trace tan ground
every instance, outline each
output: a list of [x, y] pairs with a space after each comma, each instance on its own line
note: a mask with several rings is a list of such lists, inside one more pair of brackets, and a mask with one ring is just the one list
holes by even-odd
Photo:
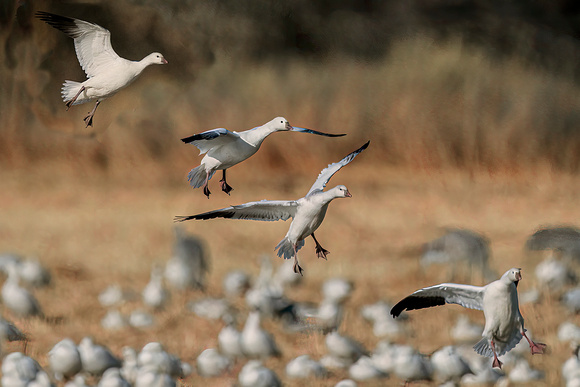
[[[312, 172], [284, 177], [282, 169], [253, 174], [265, 160], [257, 157], [231, 170], [229, 181], [235, 190], [229, 198], [219, 190], [216, 178], [212, 182], [213, 197], [208, 201], [199, 190], [193, 191], [181, 180], [189, 165], [176, 166], [166, 178], [147, 178], [148, 165], [139, 165], [130, 178], [107, 177], [101, 172], [65, 171], [62, 163], [0, 172], [0, 251], [14, 251], [29, 255], [37, 255], [53, 274], [53, 286], [35, 292], [50, 322], [15, 319], [6, 309], [1, 312], [29, 334], [31, 339], [26, 348], [19, 344], [7, 344], [5, 351], [25, 351], [46, 367], [48, 350], [59, 340], [67, 336], [78, 342], [84, 335], [90, 335], [120, 356], [122, 346], [129, 345], [139, 349], [149, 341], [160, 341], [171, 352], [192, 364], [203, 349], [217, 346], [216, 337], [223, 324], [202, 320], [185, 309], [186, 302], [206, 296], [200, 292], [174, 293], [168, 309], [156, 315], [157, 325], [149, 330], [128, 329], [117, 332], [103, 331], [99, 322], [107, 311], [98, 303], [97, 294], [115, 281], [138, 292], [147, 284], [151, 264], [169, 259], [173, 235], [172, 216], [190, 214], [264, 198], [277, 199], [302, 197], [324, 164], [311, 164]], [[471, 174], [417, 170], [398, 170], [376, 165], [370, 149], [334, 177], [330, 184], [346, 184], [354, 198], [334, 201], [316, 237], [331, 253], [327, 262], [315, 259], [313, 242], [309, 239], [301, 253], [301, 262], [306, 271], [304, 284], [287, 294], [291, 299], [320, 301], [320, 284], [329, 277], [342, 276], [352, 280], [357, 288], [348, 303], [341, 331], [359, 340], [371, 351], [379, 341], [359, 315], [360, 306], [383, 299], [393, 302], [420, 287], [446, 280], [446, 271], [437, 269], [425, 274], [420, 272], [416, 259], [406, 254], [410, 249], [440, 234], [440, 226], [457, 226], [473, 228], [487, 235], [492, 241], [492, 268], [501, 273], [513, 266], [522, 267], [523, 279], [519, 290], [524, 291], [534, 285], [534, 267], [540, 257], [523, 252], [524, 241], [539, 225], [578, 222], [580, 183], [577, 179], [544, 171], [495, 175], [484, 172]], [[203, 222], [187, 222], [186, 229], [206, 239], [211, 256], [212, 267], [207, 295], [220, 296], [222, 276], [230, 270], [241, 268], [254, 275], [259, 271], [258, 258], [263, 254], [272, 254], [273, 248], [286, 232], [289, 223], [215, 220]], [[557, 341], [556, 328], [563, 319], [579, 319], [568, 315], [555, 299], [546, 298], [538, 305], [526, 305], [521, 308], [529, 328], [537, 339], [549, 345], [550, 353], [542, 356], [526, 356], [533, 366], [546, 371], [546, 385], [559, 385], [561, 363], [570, 356], [569, 347]], [[448, 329], [459, 313], [468, 313], [475, 321], [483, 321], [483, 315], [454, 305], [410, 313], [411, 334], [405, 340], [427, 354], [450, 342]], [[293, 335], [282, 332], [274, 322], [266, 321], [263, 325], [273, 333], [283, 353], [282, 359], [265, 362], [284, 379], [284, 366], [292, 358], [305, 352], [317, 359], [326, 353], [323, 336], [317, 334]], [[232, 385], [243, 363], [239, 363], [227, 376], [209, 381], [194, 375], [183, 381], [184, 385]], [[330, 385], [347, 376], [347, 372], [336, 372], [330, 380], [287, 381], [289, 385]], [[127, 312], [142, 306], [138, 300], [123, 306], [122, 311]], [[380, 384], [396, 385], [402, 382], [392, 377]], [[237, 304], [244, 317], [247, 309], [241, 299]]]

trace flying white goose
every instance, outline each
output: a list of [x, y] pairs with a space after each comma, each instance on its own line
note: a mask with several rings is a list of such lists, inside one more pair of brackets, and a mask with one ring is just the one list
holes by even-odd
[[226, 169], [231, 167], [249, 158], [257, 152], [265, 138], [274, 132], [283, 131], [291, 131], [307, 133], [330, 137], [340, 137], [346, 134], [328, 134], [309, 129], [294, 127], [283, 117], [277, 117], [265, 124], [242, 132], [232, 132], [224, 128], [213, 129], [181, 139], [185, 143], [195, 145], [200, 151], [200, 155], [205, 153], [200, 165], [189, 172], [188, 180], [193, 188], [203, 187], [203, 192], [208, 198], [211, 193], [208, 187], [208, 182], [217, 170], [223, 170], [223, 176], [220, 182], [222, 191], [228, 194], [233, 188], [226, 183]]
[[153, 52], [140, 61], [132, 61], [122, 58], [113, 50], [110, 39], [110, 31], [96, 24], [77, 19], [57, 15], [46, 12], [40, 11], [36, 13], [36, 17], [73, 38], [77, 57], [81, 66], [89, 78], [82, 83], [68, 80], [64, 82], [61, 93], [68, 110], [71, 106], [97, 100], [94, 108], [84, 119], [86, 127], [92, 126], [94, 113], [101, 101], [111, 96], [134, 81], [147, 66], [154, 64], [164, 64], [168, 63], [161, 53]]
[[483, 356], [493, 357], [493, 367], [501, 368], [502, 362], [497, 358], [516, 346], [523, 336], [528, 340], [532, 354], [539, 354], [544, 352], [545, 344], [535, 343], [525, 334], [524, 321], [519, 309], [517, 291], [517, 285], [521, 278], [521, 269], [513, 268], [504, 273], [501, 278], [483, 287], [450, 283], [445, 283], [418, 290], [398, 303], [390, 310], [393, 317], [399, 316], [402, 311], [419, 309], [441, 305], [447, 303], [456, 304], [473, 309], [483, 310], [486, 321], [485, 327], [482, 334], [483, 338], [474, 347], [475, 351]]
[[176, 216], [174, 221], [181, 222], [193, 219], [202, 220], [217, 218], [246, 219], [264, 221], [271, 221], [293, 219], [285, 238], [275, 247], [278, 256], [287, 259], [294, 257], [294, 272], [302, 274], [303, 270], [298, 263], [297, 252], [304, 244], [304, 239], [311, 235], [315, 242], [317, 257], [325, 259], [329, 252], [319, 244], [314, 234], [324, 219], [329, 204], [334, 199], [352, 196], [345, 185], [339, 185], [327, 191], [322, 191], [333, 175], [350, 162], [369, 145], [370, 141], [338, 162], [331, 164], [321, 172], [305, 197], [297, 200], [285, 200], [272, 201], [264, 200], [220, 209], [196, 215], [186, 216]]

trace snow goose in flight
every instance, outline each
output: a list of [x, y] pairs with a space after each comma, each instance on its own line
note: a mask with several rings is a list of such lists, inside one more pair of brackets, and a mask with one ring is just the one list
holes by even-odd
[[350, 162], [369, 145], [370, 141], [338, 162], [331, 164], [321, 172], [305, 197], [295, 200], [285, 200], [271, 201], [265, 200], [228, 207], [196, 215], [186, 216], [175, 216], [175, 222], [181, 222], [193, 219], [202, 220], [217, 218], [246, 219], [264, 221], [286, 220], [293, 217], [293, 220], [285, 237], [275, 248], [278, 256], [287, 259], [294, 257], [294, 272], [302, 274], [303, 270], [298, 263], [297, 252], [304, 244], [304, 239], [311, 235], [315, 242], [317, 257], [325, 259], [329, 252], [319, 244], [314, 234], [324, 219], [329, 203], [334, 199], [352, 196], [345, 185], [339, 185], [327, 191], [322, 191], [333, 175]]
[[257, 152], [265, 138], [274, 132], [283, 131], [291, 131], [308, 133], [330, 137], [340, 137], [346, 134], [328, 134], [309, 129], [294, 127], [283, 117], [277, 117], [265, 124], [242, 132], [232, 132], [224, 128], [213, 129], [181, 139], [185, 143], [195, 145], [200, 151], [200, 155], [205, 153], [200, 165], [189, 172], [188, 180], [193, 188], [203, 187], [203, 192], [208, 198], [211, 193], [208, 186], [209, 181], [217, 170], [223, 170], [223, 176], [220, 182], [222, 191], [228, 194], [233, 188], [226, 183], [226, 169], [231, 167], [249, 158]]
[[84, 119], [87, 127], [93, 125], [93, 117], [97, 108], [101, 101], [111, 96], [134, 81], [147, 66], [154, 64], [167, 64], [167, 60], [158, 52], [151, 53], [140, 61], [132, 61], [122, 58], [113, 50], [110, 39], [110, 31], [96, 24], [81, 20], [57, 15], [42, 11], [38, 11], [35, 16], [74, 39], [75, 51], [80, 64], [87, 75], [88, 79], [83, 82], [65, 81], [62, 88], [62, 97], [68, 109], [73, 105], [81, 104], [96, 100], [94, 108]]
[[516, 346], [522, 337], [526, 338], [530, 346], [532, 354], [539, 354], [544, 352], [545, 344], [535, 343], [529, 339], [524, 328], [524, 321], [519, 309], [517, 291], [517, 285], [521, 278], [521, 269], [513, 268], [504, 273], [501, 278], [483, 287], [450, 283], [445, 283], [418, 290], [398, 303], [390, 310], [393, 317], [399, 316], [402, 311], [419, 309], [441, 305], [447, 303], [456, 304], [473, 309], [483, 310], [486, 321], [485, 327], [482, 334], [483, 338], [474, 347], [475, 351], [481, 355], [488, 357], [493, 357], [493, 367], [501, 367], [502, 363], [497, 358]]

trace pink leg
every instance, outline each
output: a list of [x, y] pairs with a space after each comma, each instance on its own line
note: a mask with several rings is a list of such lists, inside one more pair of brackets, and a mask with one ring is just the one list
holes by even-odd
[[547, 346], [545, 344], [541, 343], [536, 343], [529, 339], [525, 332], [526, 331], [522, 331], [522, 335], [525, 337], [529, 344], [531, 351], [532, 355], [535, 354], [543, 354], [544, 350]]
[[502, 367], [502, 362], [498, 359], [495, 348], [495, 344], [492, 338], [490, 341], [494, 357], [493, 363], [492, 366], [493, 368], [497, 368], [501, 369]]
[[318, 258], [322, 258], [326, 260], [328, 258], [326, 257], [330, 252], [322, 247], [317, 240], [314, 235], [314, 233], [311, 234], [311, 235], [315, 242], [316, 246], [316, 251], [315, 249]]
[[67, 101], [65, 105], [67, 106], [67, 112], [69, 109], [77, 99], [81, 93], [85, 90], [85, 87], [83, 85], [78, 92], [71, 100]]
[[302, 277], [303, 276], [302, 271], [303, 273], [303, 270], [299, 264], [298, 261], [297, 256], [296, 245], [293, 245], [294, 253], [294, 260], [295, 260], [293, 269], [295, 273], [299, 273]]
[[85, 124], [86, 122], [86, 127], [94, 125], [93, 124], [93, 117], [99, 104], [100, 104], [100, 100], [99, 102], [98, 99], [94, 107], [90, 113], [84, 118]]
[[223, 177], [219, 182], [221, 183], [221, 187], [222, 191], [228, 194], [228, 196], [233, 189], [233, 188], [227, 184], [226, 179], [226, 171], [224, 168], [223, 173]]

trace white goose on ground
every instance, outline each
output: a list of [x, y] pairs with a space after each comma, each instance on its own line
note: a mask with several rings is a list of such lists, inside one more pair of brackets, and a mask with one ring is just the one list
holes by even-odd
[[240, 343], [242, 351], [248, 358], [259, 358], [264, 359], [272, 356], [279, 357], [281, 354], [272, 335], [260, 327], [261, 323], [260, 313], [257, 311], [251, 311], [248, 316], [240, 337]]
[[213, 129], [181, 139], [185, 143], [195, 145], [200, 151], [200, 155], [205, 153], [200, 165], [189, 172], [188, 180], [193, 188], [203, 187], [203, 192], [208, 198], [211, 193], [208, 186], [209, 181], [217, 170], [222, 170], [224, 174], [220, 183], [222, 191], [229, 194], [233, 188], [226, 183], [226, 170], [231, 167], [249, 158], [257, 152], [265, 138], [274, 132], [283, 131], [291, 131], [308, 133], [331, 137], [345, 136], [342, 134], [328, 134], [308, 129], [291, 126], [285, 117], [277, 117], [265, 124], [242, 132], [232, 132], [224, 128]]
[[333, 175], [350, 162], [369, 145], [370, 141], [338, 162], [331, 164], [321, 172], [305, 197], [297, 200], [285, 200], [271, 201], [265, 200], [228, 207], [196, 215], [175, 217], [175, 222], [181, 222], [193, 219], [202, 220], [217, 218], [244, 219], [264, 221], [286, 220], [293, 217], [293, 220], [285, 237], [276, 247], [278, 256], [287, 259], [294, 257], [294, 272], [302, 274], [303, 270], [298, 263], [297, 252], [304, 244], [304, 239], [311, 235], [316, 245], [316, 253], [318, 257], [326, 259], [326, 255], [330, 253], [319, 244], [314, 234], [323, 221], [330, 203], [334, 199], [352, 196], [345, 185], [339, 185], [327, 191], [322, 191]]
[[402, 311], [419, 309], [441, 305], [447, 303], [456, 304], [473, 309], [483, 310], [486, 321], [485, 327], [482, 334], [483, 338], [474, 347], [475, 351], [481, 355], [488, 357], [493, 357], [493, 367], [501, 367], [502, 363], [497, 358], [516, 346], [523, 336], [528, 340], [532, 354], [539, 354], [544, 352], [545, 344], [535, 343], [525, 334], [524, 321], [519, 309], [517, 291], [517, 285], [521, 278], [521, 268], [511, 268], [501, 278], [483, 287], [449, 283], [445, 283], [421, 289], [400, 301], [390, 310], [393, 317], [399, 316]]
[[40, 11], [36, 13], [36, 17], [73, 38], [77, 57], [81, 66], [89, 78], [83, 82], [65, 81], [62, 88], [62, 97], [68, 109], [73, 105], [81, 104], [97, 100], [94, 108], [84, 119], [86, 127], [92, 126], [94, 114], [100, 102], [114, 94], [134, 81], [147, 66], [154, 64], [167, 64], [167, 60], [158, 52], [151, 53], [140, 61], [132, 61], [122, 58], [113, 50], [110, 39], [110, 31], [96, 24], [81, 20], [57, 15], [46, 12]]
[[48, 361], [56, 380], [60, 381], [66, 378], [71, 378], [79, 372], [81, 371], [82, 367], [80, 354], [76, 345], [70, 338], [65, 338], [56, 344], [48, 353]]
[[9, 309], [14, 314], [20, 317], [43, 316], [43, 313], [37, 299], [27, 289], [20, 286], [20, 276], [15, 265], [13, 264], [7, 266], [8, 276], [2, 287], [1, 294], [2, 301], [5, 307]]

